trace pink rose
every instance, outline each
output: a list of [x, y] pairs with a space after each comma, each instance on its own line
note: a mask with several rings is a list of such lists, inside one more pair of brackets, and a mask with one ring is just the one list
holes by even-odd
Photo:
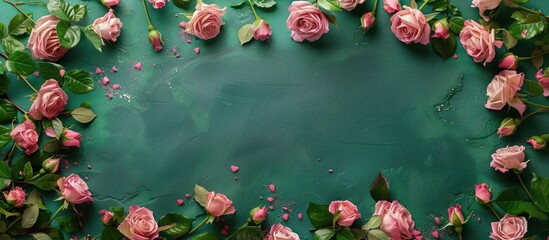
[[367, 30], [374, 26], [376, 18], [374, 17], [372, 12], [366, 12], [361, 18], [361, 26], [363, 30]]
[[526, 110], [526, 106], [519, 98], [515, 96], [516, 92], [522, 87], [524, 79], [524, 73], [518, 73], [513, 70], [504, 70], [494, 77], [490, 83], [487, 88], [487, 93], [488, 99], [485, 105], [486, 109], [500, 110], [507, 104], [514, 108], [518, 110], [521, 115]]
[[72, 174], [67, 177], [62, 177], [57, 180], [57, 184], [60, 189], [60, 193], [65, 200], [71, 203], [78, 204], [86, 202], [93, 202], [92, 194], [89, 192], [87, 184], [76, 174]]
[[351, 11], [356, 8], [357, 5], [360, 4], [364, 3], [365, 0], [338, 0], [339, 6], [344, 9], [348, 11]]
[[149, 31], [148, 38], [150, 42], [153, 46], [155, 50], [157, 52], [162, 50], [163, 48], [162, 34], [157, 30], [156, 30], [152, 29], [154, 30]]
[[399, 2], [399, 0], [383, 0], [384, 6], [385, 7], [383, 7], [386, 12], [390, 14], [394, 13], [395, 11], [399, 11], [401, 10], [401, 6]]
[[207, 198], [206, 210], [209, 214], [213, 216], [218, 217], [223, 215], [232, 214], [235, 212], [235, 208], [232, 205], [232, 201], [227, 198], [224, 194], [219, 193], [209, 192]]
[[495, 240], [519, 240], [523, 238], [527, 231], [527, 221], [525, 217], [520, 216], [516, 216], [508, 214], [504, 214], [506, 215], [502, 218], [501, 218], [499, 222], [491, 222], [492, 231], [489, 237]]
[[536, 78], [540, 84], [544, 88], [544, 92], [543, 95], [548, 98], [549, 94], [549, 72], [546, 68], [545, 72], [544, 70], [540, 68], [538, 72], [536, 74]]
[[516, 122], [514, 118], [508, 117], [501, 122], [500, 126], [497, 131], [497, 133], [500, 137], [507, 136], [514, 134], [520, 122], [520, 118], [519, 120], [518, 118]]
[[64, 56], [68, 49], [60, 45], [59, 39], [57, 33], [56, 27], [59, 20], [58, 18], [52, 15], [47, 15], [38, 19], [29, 37], [27, 46], [32, 52], [32, 56], [36, 59], [45, 59], [51, 61], [57, 61]]
[[11, 131], [10, 135], [12, 139], [16, 142], [18, 146], [25, 149], [25, 154], [29, 155], [35, 152], [39, 148], [37, 143], [39, 137], [35, 129], [35, 126], [33, 122], [29, 120], [27, 120], [20, 124]]
[[404, 6], [404, 9], [398, 12], [390, 18], [392, 24], [391, 29], [395, 36], [401, 41], [407, 44], [413, 43], [420, 43], [424, 45], [428, 44], [430, 39], [430, 27], [424, 16], [422, 12], [416, 9], [413, 9], [407, 6]]
[[211, 39], [217, 36], [220, 32], [221, 27], [224, 23], [222, 17], [225, 13], [226, 8], [220, 9], [218, 5], [214, 4], [206, 4], [202, 3], [202, 4], [196, 6], [196, 9], [191, 19], [187, 22], [186, 27], [186, 32], [190, 34], [194, 35], [203, 40]]
[[337, 221], [339, 226], [343, 226], [347, 227], [352, 225], [355, 220], [361, 217], [361, 215], [358, 211], [357, 206], [355, 205], [351, 202], [347, 200], [343, 201], [332, 201], [329, 206], [329, 212], [334, 215], [339, 211], [339, 215]]
[[526, 168], [528, 161], [524, 162], [525, 156], [524, 152], [525, 146], [520, 146], [514, 145], [516, 146], [507, 147], [498, 149], [495, 153], [491, 155], [492, 160], [489, 166], [503, 173], [507, 172], [511, 169], [516, 169], [520, 171]]
[[264, 208], [257, 208], [253, 209], [250, 215], [251, 215], [252, 221], [254, 221], [254, 223], [258, 225], [260, 224], [266, 219], [267, 215], [267, 211], [266, 207], [262, 207]]
[[63, 145], [67, 147], [73, 146], [79, 148], [80, 146], [81, 138], [81, 134], [77, 132], [73, 131], [69, 129], [66, 129], [63, 134], [62, 140], [61, 140]]
[[518, 57], [511, 53], [506, 53], [508, 54], [505, 54], [504, 58], [501, 59], [498, 66], [499, 68], [504, 69], [515, 70], [518, 66], [519, 61]]
[[268, 22], [267, 22], [262, 19], [260, 20], [255, 20], [251, 28], [251, 29], [254, 39], [262, 41], [264, 41], [270, 38], [272, 34], [272, 30]]
[[495, 32], [493, 29], [489, 32], [481, 25], [471, 20], [466, 20], [464, 23], [464, 27], [461, 31], [459, 37], [462, 44], [468, 55], [472, 57], [475, 62], [482, 62], [484, 61], [483, 65], [486, 65], [486, 63], [491, 62], [495, 56], [495, 47], [501, 48], [503, 42], [495, 40]]
[[153, 8], [158, 9], [163, 8], [165, 5], [166, 0], [149, 0], [150, 3], [152, 3]]
[[42, 163], [42, 167], [49, 173], [55, 173], [58, 171], [60, 163], [60, 159], [58, 158], [49, 158], [51, 159], [44, 160]]
[[375, 206], [375, 210], [373, 215], [377, 215], [381, 217], [381, 224], [380, 228], [393, 239], [411, 239], [413, 235], [412, 233], [415, 224], [409, 211], [397, 201], [390, 202], [383, 200], [377, 202]]
[[456, 206], [450, 206], [448, 209], [449, 222], [454, 226], [458, 227], [464, 224], [465, 220], [463, 215], [462, 212], [460, 204], [456, 204]]
[[98, 214], [103, 215], [102, 220], [103, 224], [107, 225], [109, 222], [114, 216], [113, 212], [108, 211], [104, 209], [103, 209], [98, 212], [100, 213]]
[[531, 144], [532, 148], [536, 150], [544, 149], [546, 146], [546, 140], [549, 135], [545, 134], [547, 135], [537, 136], [533, 136], [526, 141], [530, 144]]
[[120, 0], [101, 0], [102, 5], [104, 5], [104, 6], [109, 8], [117, 5], [120, 3]]
[[445, 17], [444, 19], [436, 21], [433, 26], [434, 28], [434, 35], [431, 37], [436, 38], [448, 39], [449, 37], [449, 25]]
[[473, 0], [472, 3], [472, 7], [480, 8], [479, 9], [479, 14], [483, 17], [485, 21], [489, 21], [489, 18], [486, 16], [484, 16], [484, 12], [487, 10], [491, 10], [496, 8], [500, 4], [502, 0]]
[[19, 187], [15, 187], [14, 189], [10, 190], [8, 194], [3, 193], [5, 194], [4, 195], [9, 204], [14, 206], [17, 207], [22, 207], [24, 204], [26, 196], [26, 193]]
[[[116, 18], [112, 9], [108, 9], [110, 10], [102, 17], [98, 18], [94, 21], [92, 25], [94, 30], [101, 38], [109, 41], [116, 42], [118, 37], [119, 37], [122, 25], [123, 25], [119, 18]], [[103, 41], [102, 40], [102, 45], [105, 45]]]
[[318, 40], [321, 36], [329, 31], [329, 21], [321, 10], [313, 6], [310, 2], [304, 1], [295, 1], [291, 3], [288, 9], [290, 14], [286, 22], [288, 29], [291, 30], [291, 37], [294, 41], [301, 42], [304, 40], [311, 42]]
[[29, 115], [30, 115], [36, 120], [40, 120], [44, 117], [51, 120], [55, 118], [60, 113], [64, 110], [67, 104], [68, 99], [68, 95], [60, 88], [58, 82], [52, 79], [46, 81], [41, 87], [36, 98], [33, 103], [29, 111]]
[[289, 227], [284, 226], [281, 224], [276, 224], [271, 227], [269, 234], [263, 239], [266, 240], [298, 240], [300, 239], [298, 235], [292, 231]]
[[126, 217], [118, 227], [118, 230], [126, 237], [131, 240], [152, 240], [158, 237], [159, 235], [158, 225], [154, 218], [153, 214], [154, 213], [147, 208], [135, 205], [129, 207], [129, 213]]
[[491, 200], [491, 191], [489, 187], [486, 183], [481, 183], [483, 184], [475, 185], [475, 195], [477, 202], [478, 202], [482, 204], [486, 204], [490, 202]]

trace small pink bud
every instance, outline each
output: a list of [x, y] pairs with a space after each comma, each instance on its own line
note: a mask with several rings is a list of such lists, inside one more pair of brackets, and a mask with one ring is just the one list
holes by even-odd
[[250, 211], [250, 216], [251, 218], [257, 226], [258, 225], [260, 224], [266, 219], [267, 215], [267, 211], [266, 207], [261, 207], [263, 208], [256, 207]]
[[514, 119], [510, 117], [508, 117], [503, 120], [502, 121], [499, 128], [497, 132], [500, 137], [507, 136], [514, 134], [517, 128], [517, 127], [520, 123], [520, 119]]
[[64, 77], [65, 73], [65, 71], [66, 70], [63, 69], [59, 70], [59, 73], [61, 77]]
[[549, 140], [549, 134], [544, 134], [546, 135], [538, 136], [533, 136], [527, 140], [528, 143], [532, 145], [533, 149], [537, 150], [544, 149], [546, 146], [546, 142], [548, 138]]
[[252, 23], [251, 31], [253, 35], [254, 39], [262, 41], [264, 41], [270, 38], [272, 34], [272, 30], [268, 22], [264, 21], [263, 19], [259, 19], [259, 20], [254, 21], [253, 25]]
[[435, 22], [433, 26], [435, 34], [431, 37], [435, 38], [449, 39], [449, 25], [446, 19], [447, 18], [445, 18]]
[[491, 200], [491, 191], [489, 187], [486, 183], [482, 183], [482, 184], [475, 185], [475, 193], [476, 201], [481, 204], [486, 204], [490, 202]]
[[194, 52], [197, 54], [201, 53], [200, 52], [200, 48], [198, 47], [194, 49]]
[[456, 204], [455, 206], [451, 206], [448, 208], [448, 212], [449, 220], [450, 224], [455, 227], [459, 227], [465, 223], [465, 221], [462, 213], [460, 204]]
[[500, 61], [498, 66], [502, 69], [514, 70], [518, 67], [519, 59], [518, 57], [511, 53], [508, 53], [504, 55], [504, 56]]
[[60, 159], [58, 158], [49, 158], [51, 159], [44, 160], [42, 163], [42, 168], [48, 172], [49, 173], [55, 173], [58, 171], [60, 163]]
[[110, 220], [114, 217], [114, 214], [111, 212], [104, 209], [103, 209], [98, 212], [100, 213], [98, 214], [103, 215], [102, 220], [103, 224], [108, 225]]
[[366, 12], [361, 18], [361, 26], [363, 30], [367, 30], [374, 26], [375, 25], [375, 21], [376, 19], [372, 12]]
[[157, 52], [162, 50], [163, 48], [162, 34], [157, 30], [151, 30], [150, 32], [149, 30], [148, 38], [150, 42], [153, 46], [155, 50]]

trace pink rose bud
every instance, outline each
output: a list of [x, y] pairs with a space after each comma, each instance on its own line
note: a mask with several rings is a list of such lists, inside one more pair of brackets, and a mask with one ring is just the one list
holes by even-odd
[[147, 208], [135, 205], [129, 207], [129, 214], [125, 218], [120, 224], [117, 229], [128, 239], [143, 240], [152, 240], [158, 238], [159, 234], [158, 224], [156, 222], [152, 211]]
[[57, 180], [57, 184], [60, 190], [61, 195], [68, 203], [78, 204], [86, 202], [93, 202], [92, 194], [90, 193], [87, 185], [77, 174], [72, 174], [67, 177], [62, 177]]
[[58, 114], [62, 112], [65, 108], [67, 104], [68, 99], [68, 95], [63, 91], [56, 80], [51, 79], [46, 81], [41, 87], [38, 93], [36, 98], [30, 107], [29, 114], [33, 119], [38, 120], [42, 120], [44, 117], [50, 120], [56, 118]]
[[55, 173], [58, 171], [60, 164], [60, 159], [58, 158], [51, 158], [43, 161], [42, 164], [43, 169], [49, 173]]
[[226, 8], [221, 9], [218, 5], [214, 4], [209, 4], [201, 3], [196, 6], [196, 9], [192, 16], [192, 18], [187, 22], [185, 31], [190, 34], [196, 36], [201, 39], [206, 40], [211, 39], [217, 36], [220, 32], [221, 26], [224, 25], [222, 18], [226, 11]]
[[401, 6], [399, 2], [399, 0], [383, 0], [384, 6], [385, 7], [383, 7], [386, 12], [390, 14], [394, 13], [395, 11], [399, 11], [401, 10]]
[[25, 149], [25, 154], [29, 155], [35, 152], [38, 148], [38, 142], [39, 136], [36, 131], [34, 123], [30, 120], [26, 120], [26, 121], [20, 124], [11, 131], [10, 136], [15, 142], [18, 146]]
[[482, 184], [475, 185], [475, 193], [476, 201], [481, 204], [486, 204], [490, 202], [491, 200], [491, 191], [489, 187], [486, 183], [482, 183]]
[[519, 62], [519, 58], [513, 54], [511, 53], [506, 53], [499, 63], [499, 68], [504, 69], [515, 70], [517, 67]]
[[149, 0], [150, 3], [152, 3], [153, 8], [158, 9], [163, 8], [165, 6], [166, 0]]
[[361, 4], [365, 2], [365, 0], [338, 0], [338, 3], [340, 7], [348, 11], [353, 11], [351, 10], [355, 9], [358, 4]]
[[270, 38], [272, 34], [272, 30], [268, 22], [267, 22], [262, 19], [254, 21], [254, 22], [251, 29], [254, 39], [262, 41], [264, 41]]
[[26, 196], [26, 193], [19, 187], [15, 187], [14, 189], [10, 190], [8, 194], [5, 194], [4, 192], [4, 197], [5, 197], [9, 204], [15, 207], [22, 207], [24, 204]]
[[43, 60], [41, 59], [45, 59], [51, 61], [57, 61], [64, 56], [68, 49], [62, 46], [58, 37], [56, 28], [59, 20], [56, 16], [52, 15], [47, 15], [38, 19], [35, 24], [33, 28], [29, 37], [27, 47], [31, 50], [33, 58]]
[[434, 35], [431, 37], [435, 38], [439, 38], [448, 39], [449, 37], [449, 25], [446, 18], [445, 18], [435, 22], [433, 26], [434, 30]]
[[525, 235], [528, 229], [528, 226], [526, 218], [521, 216], [516, 216], [508, 214], [504, 214], [506, 215], [498, 221], [500, 222], [492, 222], [491, 225], [492, 231], [489, 237], [496, 240], [503, 239], [522, 239]]
[[66, 129], [63, 134], [61, 141], [64, 146], [69, 147], [71, 146], [80, 148], [81, 137], [81, 134], [77, 132], [73, 131], [69, 129]]
[[235, 212], [235, 208], [232, 205], [232, 201], [227, 198], [224, 194], [219, 193], [209, 192], [207, 198], [206, 211], [211, 215], [215, 217], [218, 217], [223, 215], [232, 214]]
[[115, 16], [113, 10], [109, 8], [109, 11], [102, 17], [95, 19], [92, 25], [94, 32], [98, 34], [102, 39], [102, 45], [105, 45], [103, 39], [113, 42], [116, 42], [121, 32], [121, 27], [122, 29], [123, 24], [120, 19]]
[[518, 119], [514, 119], [510, 117], [507, 117], [501, 122], [500, 127], [499, 127], [497, 132], [500, 137], [507, 136], [514, 134], [516, 130], [518, 125], [520, 124], [521, 120], [517, 118]]
[[250, 211], [250, 216], [252, 221], [257, 225], [259, 225], [266, 219], [267, 215], [267, 211], [266, 207], [261, 208], [257, 207]]
[[150, 32], [149, 30], [148, 38], [150, 42], [153, 46], [155, 50], [157, 52], [162, 50], [163, 48], [162, 34], [157, 30], [151, 30]]
[[363, 30], [367, 30], [374, 26], [375, 25], [375, 21], [376, 19], [372, 12], [368, 12], [363, 15], [362, 14], [361, 21], [361, 26]]
[[299, 42], [306, 40], [310, 42], [313, 42], [319, 39], [321, 36], [329, 31], [329, 22], [327, 18], [321, 10], [309, 2], [305, 1], [293, 1], [287, 10], [291, 13], [290, 14], [286, 22], [287, 27], [291, 32], [290, 36], [294, 41]]
[[404, 5], [404, 9], [398, 12], [390, 18], [391, 24], [391, 30], [398, 39], [402, 42], [407, 44], [414, 43], [419, 43], [425, 45], [429, 43], [430, 39], [430, 27], [423, 13], [417, 9], [414, 9]]
[[538, 72], [536, 74], [536, 78], [540, 84], [544, 89], [544, 91], [543, 95], [548, 98], [549, 94], [549, 67], [544, 70], [540, 68]]
[[120, 2], [120, 0], [100, 0], [101, 4], [106, 7], [108, 8], [118, 5]]
[[59, 75], [62, 77], [64, 77], [65, 73], [65, 71], [66, 70], [63, 69], [59, 70]]
[[102, 220], [102, 221], [104, 225], [108, 225], [110, 220], [111, 220], [114, 216], [113, 212], [108, 211], [104, 209], [103, 209], [99, 211], [99, 214], [103, 215]]
[[491, 155], [492, 160], [489, 166], [500, 172], [505, 173], [512, 169], [516, 170], [521, 171], [526, 167], [529, 160], [525, 162], [525, 156], [524, 152], [525, 148], [524, 146], [520, 146], [514, 145], [516, 146], [507, 147], [498, 149], [495, 153]]
[[[549, 134], [544, 134], [546, 135], [538, 136], [533, 136], [526, 141], [531, 144], [534, 149], [537, 150], [544, 149], [546, 146], [546, 142], [549, 137]], [[546, 137], [544, 139], [544, 136], [548, 136]]]
[[339, 215], [337, 219], [338, 225], [341, 226], [348, 227], [352, 225], [355, 220], [360, 218], [361, 216], [356, 205], [355, 205], [351, 202], [347, 200], [343, 201], [332, 201], [329, 206], [329, 212], [334, 215], [339, 211]]
[[460, 204], [456, 204], [456, 206], [451, 206], [448, 208], [448, 212], [449, 220], [450, 224], [458, 231], [459, 227], [461, 227], [465, 222], [465, 220], [463, 216]]
[[295, 233], [288, 227], [284, 226], [281, 224], [273, 224], [267, 236], [262, 240], [300, 240], [299, 236]]

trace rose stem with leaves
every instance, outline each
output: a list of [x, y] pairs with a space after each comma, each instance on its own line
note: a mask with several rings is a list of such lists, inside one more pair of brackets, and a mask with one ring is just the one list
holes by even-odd
[[251, 0], [248, 0], [248, 2], [255, 17], [255, 20], [259, 20], [261, 19], [256, 12], [254, 6], [252, 5], [254, 5]]
[[210, 219], [211, 215], [208, 214], [199, 224], [190, 231], [189, 231], [187, 235], [190, 235], [191, 234], [203, 225]]
[[425, 0], [425, 1], [418, 9], [420, 12], [427, 4], [428, 2], [429, 4], [429, 0]]
[[531, 201], [535, 203], [535, 202], [532, 196], [526, 187], [521, 177], [519, 172], [515, 172], [515, 174], [517, 177], [521, 185], [529, 197]]
[[36, 22], [25, 12], [18, 6], [19, 4], [14, 3], [8, 0], [2, 0], [5, 2], [13, 6], [14, 7], [22, 14], [27, 18], [33, 22], [35, 24]]
[[[38, 93], [38, 92], [28, 81], [26, 77], [21, 75], [17, 75], [17, 77], [24, 81], [34, 92]], [[4, 59], [8, 60], [9, 59], [8, 56], [1, 52], [0, 51], [0, 57], [1, 55]], [[17, 109], [19, 109], [24, 113], [26, 112], [19, 108]], [[12, 103], [14, 102], [10, 100]], [[7, 0], [3, 0], [5, 1]]]

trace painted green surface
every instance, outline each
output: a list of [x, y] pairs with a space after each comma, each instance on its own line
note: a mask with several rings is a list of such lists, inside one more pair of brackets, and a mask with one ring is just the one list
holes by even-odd
[[[83, 67], [93, 72], [97, 66], [104, 69], [111, 82], [122, 85], [112, 100], [107, 99], [103, 88], [78, 99], [89, 99], [98, 117], [89, 127], [79, 129], [84, 136], [81, 149], [66, 159], [79, 163], [63, 173], [75, 172], [88, 178], [95, 202], [89, 207], [85, 233], [98, 236], [101, 226], [97, 212], [113, 205], [140, 205], [152, 208], [157, 218], [170, 211], [177, 211], [193, 217], [200, 213], [198, 204], [187, 200], [182, 208], [175, 203], [197, 184], [225, 194], [234, 201], [237, 211], [235, 217], [229, 217], [231, 227], [241, 225], [252, 207], [269, 204], [265, 199], [271, 195], [266, 186], [271, 183], [277, 186], [275, 208], [269, 215], [269, 224], [280, 223], [284, 205], [291, 210], [289, 221], [284, 223], [299, 233], [302, 239], [312, 239], [309, 221], [296, 219], [299, 212], [305, 213], [308, 201], [328, 204], [331, 200], [348, 199], [358, 205], [364, 221], [372, 214], [374, 203], [368, 192], [370, 184], [379, 170], [390, 180], [391, 194], [410, 210], [418, 228], [427, 238], [435, 228], [433, 216], [446, 216], [446, 207], [456, 203], [463, 204], [465, 212], [474, 211], [476, 216], [465, 228], [464, 239], [487, 239], [494, 216], [473, 201], [474, 184], [488, 182], [496, 193], [516, 183], [514, 176], [501, 174], [489, 168], [490, 154], [500, 147], [512, 144], [523, 144], [526, 137], [548, 131], [546, 116], [529, 119], [519, 133], [511, 138], [499, 139], [495, 131], [504, 114], [484, 109], [486, 86], [497, 71], [493, 63], [487, 67], [477, 64], [458, 46], [458, 59], [441, 60], [428, 46], [408, 45], [399, 42], [389, 30], [389, 15], [379, 9], [377, 27], [365, 35], [359, 27], [360, 9], [351, 13], [337, 13], [338, 25], [316, 43], [297, 43], [290, 39], [285, 23], [289, 1], [280, 1], [275, 9], [258, 13], [272, 24], [274, 34], [271, 40], [239, 46], [236, 34], [240, 26], [253, 20], [251, 11], [246, 7], [239, 9], [228, 8], [222, 33], [215, 40], [185, 43], [178, 23], [184, 19], [174, 16], [180, 11], [170, 3], [163, 10], [151, 10], [153, 22], [167, 39], [164, 52], [155, 53], [146, 38], [147, 28], [139, 0], [123, 0], [115, 12], [125, 24], [117, 44], [106, 46], [103, 53], [96, 52], [85, 40], [59, 62], [70, 67]], [[547, 176], [549, 172], [548, 151], [537, 152], [527, 148], [527, 157], [532, 160], [527, 168]], [[105, 9], [94, 1], [89, 1], [88, 22], [104, 14]], [[470, 8], [470, 1], [455, 1], [467, 18], [478, 18], [478, 10]], [[4, 22], [16, 11], [0, 2], [0, 20]], [[533, 79], [534, 68], [525, 64], [520, 67]], [[131, 62], [143, 62], [143, 71], [134, 70]], [[443, 239], [454, 239], [455, 235], [441, 232]], [[228, 168], [237, 164], [241, 170], [235, 174]], [[176, 48], [182, 57], [175, 58], [171, 48]], [[548, 234], [533, 226], [532, 233]], [[108, 69], [116, 65], [120, 71], [114, 74]], [[21, 105], [31, 105], [26, 99], [20, 98]], [[201, 47], [201, 54], [195, 55], [194, 47]], [[366, 7], [370, 9], [374, 1], [367, 1]], [[35, 16], [46, 13], [36, 10]]]

